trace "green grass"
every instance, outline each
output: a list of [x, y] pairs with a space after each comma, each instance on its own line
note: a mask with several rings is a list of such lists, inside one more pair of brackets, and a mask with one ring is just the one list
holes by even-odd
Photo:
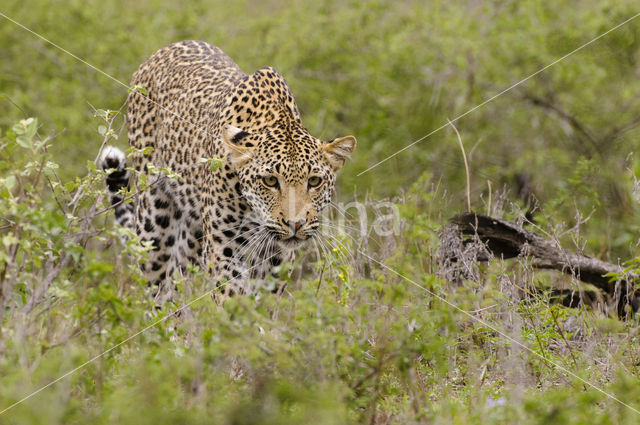
[[[640, 410], [638, 320], [609, 317], [604, 306], [565, 309], [534, 288], [580, 285], [566, 276], [533, 270], [525, 260], [480, 264], [458, 282], [438, 256], [439, 234], [448, 217], [466, 208], [464, 167], [454, 134], [447, 128], [359, 177], [358, 173], [640, 11], [633, 1], [485, 2], [192, 1], [185, 5], [148, 0], [138, 2], [70, 1], [56, 7], [40, 0], [5, 4], [3, 12], [125, 83], [143, 60], [161, 46], [182, 39], [199, 38], [220, 46], [247, 72], [271, 64], [288, 79], [310, 132], [325, 139], [353, 133], [360, 141], [353, 159], [341, 172], [338, 202], [387, 199], [391, 204], [377, 210], [372, 202], [367, 208], [368, 225], [397, 210], [396, 233], [364, 239], [356, 235], [327, 240], [328, 248], [319, 259], [312, 249], [297, 259], [284, 296], [236, 297], [218, 309], [207, 295], [176, 317], [170, 317], [0, 415], [1, 424], [298, 424], [302, 423], [433, 424], [636, 424], [639, 415], [618, 401]], [[104, 198], [103, 174], [92, 164], [103, 141], [127, 146], [125, 131], [117, 140], [97, 130], [106, 123], [92, 108], [118, 110], [128, 90], [0, 17], [3, 58], [0, 69], [0, 411], [52, 381], [211, 290], [204, 274], [197, 270], [181, 285], [177, 304], [154, 312], [136, 263], [146, 256], [134, 237], [123, 243], [124, 230], [114, 226]], [[538, 203], [535, 215], [540, 230], [566, 246], [614, 262], [636, 258], [629, 269], [638, 270], [638, 160], [633, 154], [638, 140], [640, 21], [633, 21], [456, 122], [471, 164], [472, 208], [515, 219], [527, 210], [516, 188], [517, 176], [528, 175]], [[619, 399], [615, 400], [566, 372], [570, 372]], [[459, 307], [487, 324], [475, 321], [448, 303]], [[378, 258], [398, 275], [366, 257]]]

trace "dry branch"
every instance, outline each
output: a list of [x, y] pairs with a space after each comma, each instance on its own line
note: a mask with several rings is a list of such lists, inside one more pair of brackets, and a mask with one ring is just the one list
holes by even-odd
[[[491, 256], [505, 259], [524, 256], [533, 257], [532, 266], [542, 269], [552, 269], [571, 275], [584, 282], [592, 284], [617, 302], [618, 314], [624, 316], [630, 307], [635, 312], [640, 306], [640, 294], [633, 289], [634, 285], [640, 278], [635, 275], [626, 274], [621, 266], [567, 250], [562, 248], [557, 241], [550, 240], [508, 221], [484, 215], [473, 213], [462, 213], [451, 218], [452, 230], [458, 233], [460, 238], [469, 237], [475, 237], [483, 243], [489, 255], [480, 255], [475, 257], [477, 261], [487, 261]], [[616, 274], [621, 277], [617, 280], [611, 281], [610, 274]]]

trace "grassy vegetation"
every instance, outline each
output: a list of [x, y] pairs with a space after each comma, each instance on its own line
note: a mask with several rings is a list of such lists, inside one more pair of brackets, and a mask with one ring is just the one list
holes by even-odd
[[[536, 271], [524, 260], [485, 263], [468, 270], [463, 281], [446, 280], [449, 271], [438, 256], [439, 233], [449, 216], [466, 208], [464, 167], [455, 135], [448, 127], [359, 177], [362, 171], [640, 11], [632, 0], [447, 2], [443, 1], [242, 1], [140, 2], [69, 1], [56, 7], [38, 0], [8, 2], [1, 11], [125, 83], [143, 60], [161, 46], [180, 39], [202, 39], [220, 46], [247, 72], [271, 64], [288, 79], [310, 132], [325, 139], [352, 133], [360, 140], [354, 159], [341, 172], [339, 201], [344, 205], [355, 198], [366, 204], [369, 230], [375, 225], [396, 231], [364, 238], [352, 230], [360, 224], [349, 218], [343, 232], [334, 229], [321, 256], [310, 250], [297, 258], [284, 296], [237, 297], [218, 309], [211, 300], [206, 276], [195, 268], [189, 281], [180, 283], [179, 305], [191, 304], [180, 316], [163, 319], [175, 306], [154, 312], [137, 265], [146, 255], [133, 236], [114, 226], [104, 195], [103, 176], [93, 162], [103, 142], [127, 146], [121, 115], [114, 120], [94, 108], [119, 110], [128, 90], [0, 17], [3, 56], [0, 71], [0, 411], [75, 368], [85, 366], [0, 415], [0, 424], [324, 424], [513, 424], [636, 424], [640, 409], [638, 318], [623, 321], [609, 315], [605, 305], [562, 308], [541, 287], [585, 288], [579, 282], [553, 273]], [[640, 133], [640, 17], [613, 32], [456, 122], [470, 159], [472, 208], [515, 220], [529, 210], [528, 195], [534, 193], [536, 228], [567, 246], [612, 262], [630, 260], [629, 269], [640, 269], [638, 213], [640, 162], [634, 153]], [[329, 224], [359, 211], [352, 208], [328, 216]], [[392, 202], [379, 209], [380, 198]]]

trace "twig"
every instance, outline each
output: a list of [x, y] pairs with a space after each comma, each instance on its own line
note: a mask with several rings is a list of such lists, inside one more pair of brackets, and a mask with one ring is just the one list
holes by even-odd
[[524, 99], [530, 101], [533, 105], [538, 106], [553, 112], [562, 120], [568, 123], [575, 130], [584, 136], [585, 140], [592, 146], [596, 154], [600, 154], [600, 142], [584, 124], [575, 117], [556, 104], [550, 101], [534, 95], [530, 93], [524, 93]]
[[315, 294], [315, 297], [317, 297], [320, 287], [322, 282], [325, 269], [326, 265], [326, 263], [327, 262], [323, 261], [323, 267], [322, 267]]
[[492, 194], [492, 182], [491, 180], [487, 180], [488, 190], [488, 200], [487, 211], [487, 215], [491, 215]]
[[460, 134], [454, 124], [448, 118], [448, 122], [455, 132], [456, 133], [460, 148], [461, 149], [465, 167], [466, 179], [466, 185], [467, 207], [467, 212], [471, 212], [470, 193], [470, 175], [469, 168], [466, 155]]

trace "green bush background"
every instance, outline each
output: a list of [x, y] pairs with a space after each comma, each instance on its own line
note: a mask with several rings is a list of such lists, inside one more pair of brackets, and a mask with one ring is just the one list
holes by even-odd
[[[234, 299], [221, 311], [202, 300], [190, 317], [156, 327], [0, 417], [0, 423], [230, 423], [637, 423], [637, 414], [552, 367], [547, 360], [556, 362], [639, 408], [636, 321], [621, 322], [589, 309], [565, 310], [543, 298], [532, 304], [512, 300], [503, 285], [505, 276], [524, 285], [558, 283], [558, 276], [492, 263], [479, 279], [459, 287], [438, 278], [434, 261], [438, 230], [450, 215], [465, 209], [465, 172], [455, 134], [447, 127], [359, 177], [362, 171], [639, 12], [638, 3], [630, 0], [542, 1], [265, 1], [113, 2], [109, 1], [23, 2], [9, 0], [0, 11], [126, 84], [142, 60], [164, 45], [183, 39], [202, 39], [223, 48], [247, 73], [267, 64], [279, 70], [289, 82], [310, 133], [325, 139], [353, 133], [359, 140], [357, 152], [340, 176], [340, 200], [397, 198], [405, 225], [395, 240], [372, 241], [370, 253], [383, 251], [390, 266], [469, 310], [500, 306], [485, 319], [523, 340], [546, 360], [526, 352], [370, 261], [367, 273], [359, 273], [366, 259], [339, 251], [328, 268], [305, 265], [306, 274], [293, 280], [286, 298]], [[85, 164], [94, 159], [103, 140], [92, 108], [118, 110], [126, 98], [127, 89], [1, 17], [0, 98], [2, 217], [19, 225], [1, 223], [3, 280], [11, 272], [9, 254], [17, 247], [16, 287], [3, 286], [4, 310], [0, 346], [0, 409], [151, 323], [150, 308], [133, 262], [118, 256], [118, 230], [103, 218], [91, 216], [91, 232], [59, 210], [56, 202], [80, 187], [85, 188], [79, 211], [101, 202], [101, 174]], [[638, 192], [633, 183], [640, 164], [635, 153], [640, 131], [640, 17], [590, 45], [456, 122], [470, 160], [472, 205], [513, 218], [528, 209], [517, 190], [517, 180], [526, 175], [539, 203], [535, 214], [539, 225], [566, 245], [616, 263], [638, 256]], [[27, 117], [37, 117], [40, 127], [32, 142], [51, 136], [47, 150], [18, 147], [13, 124]], [[69, 258], [44, 297], [36, 298], [39, 283], [67, 254]], [[31, 161], [42, 161], [45, 176], [62, 181], [59, 189], [38, 178]], [[181, 301], [208, 290], [200, 275]], [[573, 334], [562, 335], [557, 322], [581, 323]], [[116, 143], [127, 146], [124, 132]], [[130, 243], [131, 255], [143, 255]], [[18, 196], [16, 186], [28, 193]]]

